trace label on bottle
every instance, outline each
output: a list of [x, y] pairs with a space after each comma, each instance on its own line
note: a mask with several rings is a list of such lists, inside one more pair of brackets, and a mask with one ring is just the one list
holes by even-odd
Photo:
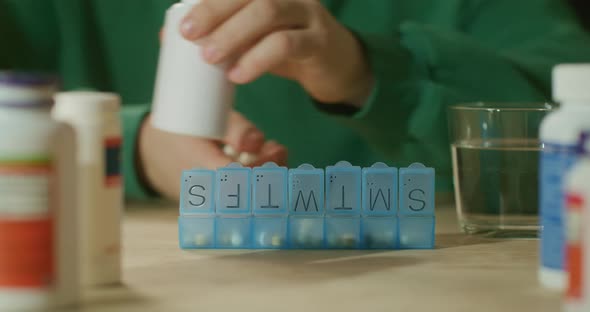
[[563, 179], [568, 170], [574, 163], [577, 158], [576, 145], [571, 145], [549, 144], [545, 143], [541, 153], [540, 166], [540, 211], [542, 231], [541, 234], [541, 266], [555, 270], [564, 270], [565, 245], [563, 217], [565, 213], [564, 207]]
[[584, 227], [583, 220], [584, 198], [578, 194], [570, 193], [566, 195], [567, 230], [566, 233], [567, 238], [566, 261], [569, 274], [566, 297], [568, 301], [577, 301], [582, 299], [584, 282], [584, 257], [583, 253], [584, 239]]
[[12, 160], [0, 159], [0, 288], [42, 288], [50, 286], [53, 282], [54, 276], [54, 234], [52, 189], [53, 171], [51, 162], [49, 158], [40, 157], [33, 159], [24, 159]]
[[120, 187], [122, 182], [121, 165], [121, 149], [122, 141], [121, 137], [110, 137], [104, 140], [105, 152], [105, 187]]

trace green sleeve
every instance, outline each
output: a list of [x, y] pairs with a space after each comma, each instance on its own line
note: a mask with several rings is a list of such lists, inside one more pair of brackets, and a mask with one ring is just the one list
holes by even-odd
[[57, 65], [58, 32], [53, 1], [17, 0], [0, 0], [0, 70], [25, 70], [55, 72]]
[[590, 62], [590, 38], [576, 20], [563, 0], [492, 0], [470, 2], [478, 5], [462, 6], [460, 10], [448, 10], [446, 1], [441, 1], [440, 10], [431, 14], [437, 20], [423, 21], [404, 20], [395, 31], [379, 31], [374, 27], [356, 23], [351, 18], [344, 22], [357, 36], [365, 48], [376, 80], [376, 85], [370, 97], [361, 110], [350, 116], [339, 117], [343, 122], [356, 130], [386, 159], [413, 159], [450, 171], [450, 159], [446, 112], [448, 106], [456, 103], [474, 101], [550, 101], [550, 71], [555, 64], [566, 62]]
[[143, 121], [149, 112], [150, 108], [149, 104], [142, 104], [138, 105], [124, 105], [121, 111], [121, 115], [123, 130], [123, 145], [122, 158], [125, 193], [126, 198], [133, 199], [149, 199], [155, 197], [155, 193], [145, 184], [144, 180], [141, 176], [138, 166], [137, 143], [138, 142], [139, 130]]

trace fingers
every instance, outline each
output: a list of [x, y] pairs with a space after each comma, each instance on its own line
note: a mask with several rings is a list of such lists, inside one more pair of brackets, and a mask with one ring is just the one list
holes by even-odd
[[262, 148], [256, 163], [254, 163], [254, 166], [260, 166], [267, 162], [274, 162], [281, 166], [287, 166], [288, 151], [284, 146], [274, 141], [268, 141]]
[[183, 20], [180, 27], [180, 31], [187, 40], [193, 41], [209, 33], [224, 21], [237, 12], [248, 3], [252, 0], [203, 0], [192, 8], [190, 12]]
[[267, 36], [255, 46], [243, 55], [229, 72], [229, 79], [238, 84], [246, 83], [256, 79], [264, 73], [270, 71], [275, 67], [289, 59], [294, 60], [303, 60], [311, 55], [318, 45], [317, 38], [308, 31], [300, 30], [286, 30], [273, 33]]
[[207, 39], [203, 51], [203, 56], [209, 63], [220, 63], [228, 60], [235, 54], [240, 52], [253, 45], [261, 38], [275, 30], [287, 28], [292, 29], [305, 27], [305, 23], [307, 20], [306, 6], [303, 6], [296, 2], [289, 0], [259, 0], [251, 2], [215, 29]]
[[264, 143], [264, 134], [259, 130], [252, 123], [247, 120], [240, 114], [234, 111], [230, 115], [228, 125], [229, 125], [227, 134], [225, 140], [226, 144], [228, 144], [238, 153], [242, 152], [255, 153], [259, 153], [260, 150]]

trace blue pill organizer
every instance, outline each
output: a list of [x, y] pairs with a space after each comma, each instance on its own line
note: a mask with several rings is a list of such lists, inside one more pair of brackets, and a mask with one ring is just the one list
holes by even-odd
[[323, 170], [306, 164], [290, 169], [269, 162], [260, 167], [250, 168], [234, 163], [217, 170], [194, 169], [184, 171], [181, 180], [179, 231], [179, 244], [182, 249], [433, 249], [435, 244], [435, 170], [418, 163], [399, 169], [379, 162], [365, 169], [342, 161]]

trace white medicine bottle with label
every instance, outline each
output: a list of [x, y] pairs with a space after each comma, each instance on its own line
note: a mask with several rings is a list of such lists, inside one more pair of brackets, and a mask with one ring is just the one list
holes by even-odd
[[585, 130], [590, 130], [590, 64], [563, 64], [555, 67], [553, 73], [553, 99], [561, 104], [558, 110], [550, 114], [543, 120], [540, 130], [540, 137], [543, 147], [541, 154], [539, 173], [540, 212], [541, 236], [539, 280], [543, 286], [555, 289], [564, 289], [566, 284], [565, 263], [565, 239], [564, 218], [565, 214], [563, 184], [564, 177], [578, 157], [576, 149], [580, 133]]
[[590, 132], [586, 132], [581, 135], [579, 148], [580, 158], [566, 176], [564, 181], [566, 197], [565, 206], [566, 204], [566, 239], [567, 243], [566, 254], [566, 263], [568, 278], [568, 285], [565, 293], [564, 312], [583, 312], [590, 311], [590, 258], [588, 255], [590, 248]]
[[77, 154], [79, 197], [78, 207], [79, 211], [79, 223], [81, 278], [82, 286], [94, 286], [115, 285], [121, 282], [121, 223], [123, 207], [123, 195], [120, 152], [122, 143], [121, 134], [121, 123], [119, 118], [120, 98], [117, 94], [85, 91], [59, 92], [55, 97], [55, 105], [52, 112], [54, 118], [70, 125], [75, 129], [77, 140]]
[[202, 59], [199, 46], [194, 42], [186, 40], [180, 32], [180, 24], [185, 17], [199, 0], [184, 0], [173, 5], [166, 13], [164, 31], [162, 38], [152, 109], [152, 122], [155, 127], [165, 131], [181, 134], [216, 139], [223, 139], [227, 128], [228, 117], [233, 105], [235, 86], [227, 79], [223, 66], [213, 65], [207, 63]]
[[50, 307], [75, 304], [78, 299], [78, 287], [76, 183], [75, 158], [75, 136], [72, 128], [51, 119], [50, 112], [53, 103], [52, 96], [57, 88], [57, 79], [50, 76], [8, 72], [0, 72], [0, 310], [22, 310], [43, 311]]

